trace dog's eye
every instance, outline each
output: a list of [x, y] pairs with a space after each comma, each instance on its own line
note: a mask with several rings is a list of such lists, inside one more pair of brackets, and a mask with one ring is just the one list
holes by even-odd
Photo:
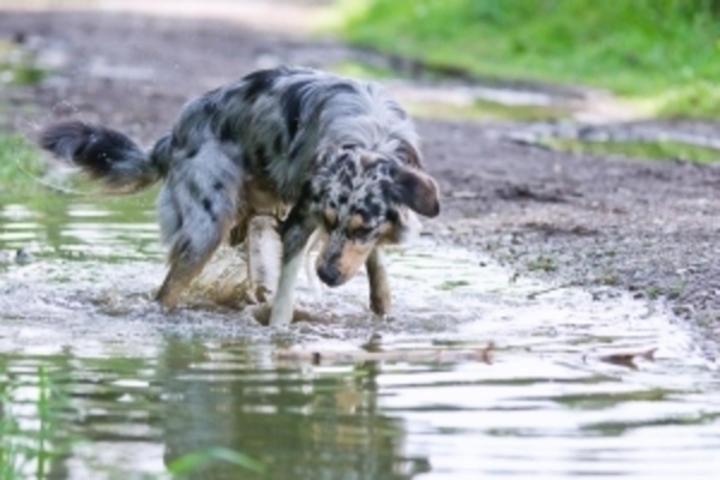
[[330, 208], [326, 208], [323, 213], [323, 222], [326, 229], [330, 230], [336, 227], [338, 221], [338, 217], [337, 213], [334, 209]]
[[348, 232], [348, 236], [352, 238], [360, 239], [368, 237], [373, 233], [374, 229], [373, 228], [362, 226], [364, 227], [359, 227], [352, 230]]

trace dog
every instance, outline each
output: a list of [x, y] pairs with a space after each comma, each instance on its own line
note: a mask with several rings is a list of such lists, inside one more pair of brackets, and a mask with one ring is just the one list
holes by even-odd
[[381, 252], [382, 245], [400, 243], [418, 222], [415, 214], [434, 218], [440, 211], [438, 183], [423, 170], [418, 135], [409, 115], [378, 83], [353, 79], [310, 68], [287, 66], [253, 72], [230, 84], [207, 93], [185, 104], [170, 132], [159, 138], [147, 152], [124, 134], [106, 127], [68, 119], [41, 131], [38, 144], [59, 158], [70, 160], [92, 178], [100, 181], [109, 193], [131, 193], [163, 181], [157, 204], [162, 241], [169, 246], [169, 271], [155, 298], [165, 307], [174, 308], [181, 292], [200, 271], [221, 243], [232, 236], [242, 242], [252, 218], [265, 215], [279, 218], [277, 229], [282, 245], [279, 279], [272, 301], [269, 325], [282, 326], [292, 322], [296, 279], [303, 260], [303, 251], [311, 235], [316, 234], [322, 246], [315, 265], [318, 278], [329, 287], [341, 286], [365, 264], [369, 280], [371, 310], [380, 316], [389, 312], [391, 301], [388, 280]]

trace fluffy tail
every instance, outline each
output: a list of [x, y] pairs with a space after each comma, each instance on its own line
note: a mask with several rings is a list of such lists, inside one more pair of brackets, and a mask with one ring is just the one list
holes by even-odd
[[167, 153], [168, 137], [160, 139], [151, 152], [145, 152], [134, 142], [123, 134], [114, 130], [78, 121], [69, 121], [50, 126], [42, 132], [39, 139], [39, 145], [60, 158], [71, 160], [92, 178], [102, 181], [105, 187], [112, 191], [123, 192], [133, 192], [148, 187], [161, 179], [167, 168], [167, 157], [160, 153]]

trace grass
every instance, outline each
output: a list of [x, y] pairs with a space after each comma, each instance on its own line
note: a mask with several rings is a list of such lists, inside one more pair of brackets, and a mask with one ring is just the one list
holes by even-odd
[[549, 147], [558, 150], [602, 155], [613, 154], [634, 158], [653, 159], [680, 160], [703, 164], [716, 163], [720, 160], [720, 152], [716, 149], [669, 141], [644, 142], [640, 141], [618, 142], [607, 141], [599, 142], [568, 139], [553, 139], [546, 142]]
[[719, 116], [720, 112], [720, 10], [719, 0], [502, 0], [348, 0], [341, 3], [346, 19], [341, 28], [344, 34], [351, 42], [422, 60], [434, 67], [463, 69], [477, 76], [504, 79], [524, 79], [601, 87], [632, 98], [654, 100], [656, 114], [675, 116]]
[[686, 84], [677, 88], [671, 90], [660, 97], [658, 107], [656, 111], [660, 116], [672, 117], [678, 115], [688, 118], [712, 118], [720, 115], [720, 89], [717, 84], [704, 80], [698, 80]]
[[39, 366], [37, 374], [37, 383], [32, 383], [37, 389], [38, 395], [34, 402], [35, 417], [37, 427], [32, 430], [23, 429], [20, 424], [20, 420], [6, 407], [16, 400], [15, 391], [23, 385], [17, 383], [10, 382], [0, 386], [0, 404], [4, 405], [0, 421], [0, 480], [14, 480], [28, 477], [28, 472], [33, 471], [32, 478], [45, 479], [47, 474], [46, 468], [53, 457], [61, 454], [63, 446], [58, 440], [55, 429], [56, 408], [51, 403], [51, 396], [58, 402], [58, 394], [43, 366]]
[[552, 272], [557, 270], [558, 266], [555, 260], [552, 257], [540, 256], [527, 262], [527, 269], [530, 271], [537, 271]]
[[45, 169], [45, 165], [40, 156], [39, 150], [18, 134], [9, 134], [0, 132], [0, 186], [0, 190], [4, 196], [26, 195], [38, 192], [42, 187], [42, 179]]
[[457, 105], [452, 103], [439, 101], [428, 101], [406, 102], [405, 105], [410, 113], [415, 116], [430, 118], [441, 118], [471, 120], [546, 120], [561, 119], [569, 117], [569, 111], [558, 107], [526, 105], [506, 105], [496, 102], [481, 100], [476, 100], [468, 105]]
[[[93, 189], [97, 186], [80, 175], [74, 175], [61, 179], [51, 179], [46, 176], [49, 166], [48, 161], [44, 159], [40, 149], [21, 135], [13, 133], [5, 133], [0, 130], [0, 199], [15, 199], [22, 198], [27, 200], [40, 201], [45, 198], [52, 202], [57, 200], [61, 192], [93, 197]], [[106, 201], [119, 201], [122, 205], [123, 199], [130, 198], [122, 195]], [[136, 201], [131, 201], [126, 208], [131, 209], [136, 208]], [[136, 200], [141, 197], [133, 196]]]
[[21, 49], [15, 43], [0, 39], [0, 84], [5, 83], [17, 85], [33, 85], [38, 83], [46, 76], [47, 72], [36, 65], [36, 60], [34, 55]]
[[397, 73], [393, 70], [387, 67], [360, 62], [352, 61], [340, 61], [330, 66], [330, 69], [340, 74], [358, 78], [371, 79], [392, 79], [398, 77]]
[[[58, 413], [66, 407], [67, 400], [50, 375], [43, 366], [39, 366], [35, 378], [23, 381], [11, 378], [3, 382], [0, 368], [0, 480], [17, 480], [29, 478], [45, 479], [52, 473], [47, 469], [53, 460], [65, 454], [69, 448], [70, 440], [66, 435], [61, 434], [58, 428]], [[248, 456], [227, 448], [215, 447], [192, 452], [173, 461], [167, 467], [168, 472], [174, 476], [188, 476], [210, 462], [227, 462], [235, 465], [246, 471], [262, 475], [266, 471], [263, 463]], [[27, 393], [20, 394], [19, 389], [32, 386], [37, 392], [36, 397], [31, 400], [26, 399]], [[27, 411], [32, 401], [32, 416], [28, 416]], [[13, 405], [21, 408], [9, 408]]]
[[[405, 106], [412, 115], [422, 117], [473, 120], [539, 120], [560, 119], [570, 117], [570, 109], [557, 106], [531, 105], [507, 105], [494, 101], [476, 99], [465, 104], [445, 101], [441, 99], [419, 99], [421, 100], [403, 102]], [[358, 78], [378, 80], [385, 80], [403, 78], [403, 73], [396, 71], [389, 67], [360, 61], [343, 61], [331, 65], [330, 69], [340, 74]]]

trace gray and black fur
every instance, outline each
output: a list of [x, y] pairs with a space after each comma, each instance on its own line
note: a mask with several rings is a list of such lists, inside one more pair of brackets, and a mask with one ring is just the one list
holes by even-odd
[[113, 130], [76, 121], [57, 124], [41, 132], [40, 145], [60, 157], [70, 159], [111, 190], [130, 191], [140, 190], [162, 179], [164, 183], [157, 203], [162, 238], [170, 247], [170, 270], [157, 296], [165, 306], [174, 307], [180, 292], [202, 268], [233, 227], [242, 229], [254, 215], [274, 215], [289, 208], [279, 228], [283, 246], [282, 265], [270, 321], [274, 325], [288, 324], [292, 319], [293, 290], [304, 247], [312, 233], [319, 230], [324, 243], [317, 261], [317, 274], [326, 285], [337, 286], [349, 279], [365, 263], [370, 279], [372, 310], [383, 315], [390, 305], [387, 281], [378, 245], [399, 242], [413, 221], [413, 211], [431, 218], [439, 213], [438, 189], [434, 180], [422, 171], [417, 135], [408, 114], [375, 83], [353, 80], [310, 69], [283, 67], [253, 73], [230, 85], [209, 92], [185, 105], [171, 132], [159, 139], [150, 151], [144, 151], [126, 136]]

